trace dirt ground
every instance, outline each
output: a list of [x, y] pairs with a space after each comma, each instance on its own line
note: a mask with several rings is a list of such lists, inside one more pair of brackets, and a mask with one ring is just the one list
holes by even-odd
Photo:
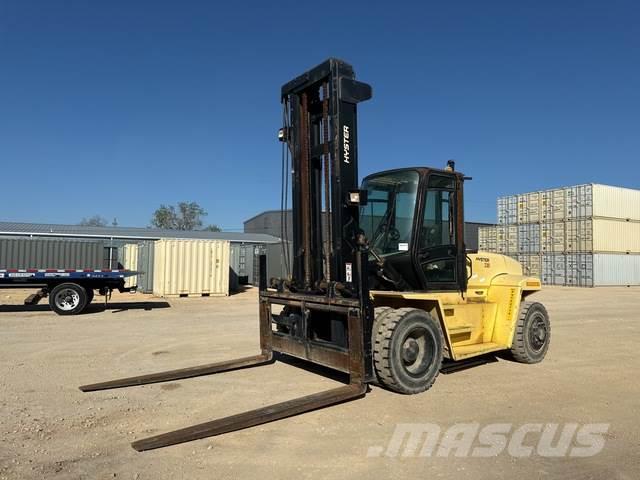
[[[526, 366], [503, 360], [440, 377], [428, 393], [406, 397], [374, 387], [366, 398], [227, 435], [141, 453], [129, 447], [133, 440], [337, 386], [336, 381], [282, 362], [263, 367], [167, 383], [92, 393], [79, 392], [78, 385], [120, 377], [212, 362], [258, 353], [257, 292], [253, 289], [227, 298], [193, 298], [164, 300], [142, 295], [116, 295], [107, 309], [95, 303], [86, 314], [74, 317], [56, 316], [45, 305], [23, 307], [24, 291], [0, 290], [0, 479], [180, 479], [429, 478], [480, 479], [510, 478], [640, 479], [640, 357], [637, 352], [640, 341], [640, 290], [621, 288], [591, 289], [548, 288], [534, 297], [547, 305], [553, 328], [551, 348], [544, 363]], [[369, 447], [384, 446], [390, 441], [397, 423], [436, 423], [444, 429], [459, 422], [528, 424], [532, 423], [610, 423], [602, 451], [593, 457], [514, 457], [505, 452], [489, 458], [447, 456], [368, 457]]]

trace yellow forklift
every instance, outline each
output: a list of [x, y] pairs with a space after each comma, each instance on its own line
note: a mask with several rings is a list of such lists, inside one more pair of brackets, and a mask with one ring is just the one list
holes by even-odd
[[292, 356], [348, 374], [348, 385], [133, 442], [138, 452], [242, 429], [364, 396], [370, 383], [404, 394], [417, 394], [430, 388], [444, 364], [461, 365], [500, 350], [523, 364], [541, 362], [549, 347], [550, 322], [543, 304], [528, 301], [529, 296], [542, 288], [539, 278], [524, 276], [519, 262], [498, 254], [467, 251], [464, 244], [463, 184], [468, 178], [456, 170], [452, 161], [443, 169], [424, 167], [395, 169], [369, 175], [358, 186], [357, 104], [372, 98], [371, 86], [356, 80], [352, 66], [333, 57], [282, 86], [281, 94], [285, 122], [278, 135], [283, 144], [283, 196], [288, 196], [287, 182], [291, 181], [293, 232], [283, 232], [284, 238], [291, 234], [292, 252], [283, 249], [288, 276], [266, 280], [266, 257], [260, 256], [259, 308], [261, 353], [250, 357], [83, 386], [84, 392], [174, 380], [269, 364], [282, 356]]

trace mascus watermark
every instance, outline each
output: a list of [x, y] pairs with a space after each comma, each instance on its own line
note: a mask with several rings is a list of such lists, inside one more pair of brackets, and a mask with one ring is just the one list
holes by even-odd
[[590, 457], [598, 454], [604, 448], [605, 436], [609, 429], [609, 423], [591, 423], [587, 424], [569, 423], [529, 423], [517, 425], [510, 423], [495, 423], [482, 426], [478, 423], [457, 423], [446, 428], [430, 423], [404, 423], [397, 424], [391, 439], [386, 446], [370, 446], [367, 453], [367, 457], [494, 457], [500, 455], [508, 455], [514, 457], [530, 457], [536, 455], [542, 457]]

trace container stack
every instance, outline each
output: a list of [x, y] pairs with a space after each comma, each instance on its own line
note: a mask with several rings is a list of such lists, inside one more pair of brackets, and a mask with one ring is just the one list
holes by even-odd
[[498, 198], [497, 204], [498, 225], [479, 229], [479, 250], [501, 253], [519, 260], [526, 274], [540, 277], [545, 284], [575, 286], [640, 285], [640, 190], [636, 190], [597, 184], [588, 184]]

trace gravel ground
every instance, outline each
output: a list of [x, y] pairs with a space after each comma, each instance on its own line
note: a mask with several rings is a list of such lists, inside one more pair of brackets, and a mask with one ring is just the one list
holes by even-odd
[[[552, 345], [546, 360], [538, 365], [522, 365], [504, 360], [440, 377], [432, 389], [422, 395], [404, 396], [373, 387], [367, 398], [242, 431], [139, 454], [129, 446], [132, 440], [338, 386], [337, 381], [281, 362], [269, 366], [161, 384], [92, 393], [79, 392], [78, 385], [131, 375], [195, 365], [258, 353], [257, 293], [254, 289], [226, 298], [159, 299], [139, 294], [116, 295], [107, 309], [96, 303], [80, 317], [59, 317], [48, 310], [47, 304], [29, 307], [20, 305], [29, 291], [0, 290], [0, 479], [137, 479], [272, 478], [276, 479], [417, 478], [493, 479], [504, 478], [635, 479], [640, 477], [640, 383], [635, 380], [640, 364], [637, 348], [640, 338], [640, 290], [620, 288], [594, 289], [547, 288], [533, 298], [546, 303], [553, 325]], [[541, 456], [515, 457], [503, 452], [490, 458], [429, 456], [369, 457], [370, 447], [387, 446], [398, 423], [434, 423], [445, 429], [456, 423], [509, 423], [518, 426], [529, 423], [608, 423], [604, 447], [599, 454], [587, 458]]]

